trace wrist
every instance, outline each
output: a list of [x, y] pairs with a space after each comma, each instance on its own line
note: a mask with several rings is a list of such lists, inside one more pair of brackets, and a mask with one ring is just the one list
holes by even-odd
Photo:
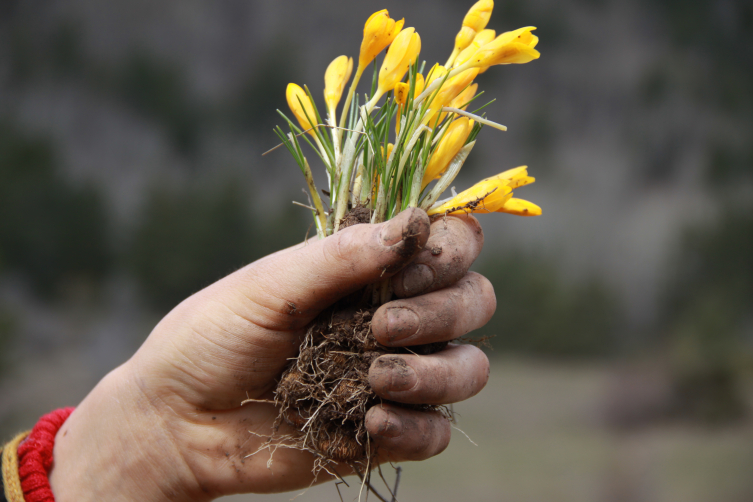
[[106, 500], [115, 501], [201, 500], [193, 487], [198, 487], [178, 448], [165, 428], [162, 419], [141, 392], [130, 374], [126, 363], [106, 376], [81, 403], [58, 432], [55, 439], [53, 467], [49, 477], [52, 490], [57, 502]]

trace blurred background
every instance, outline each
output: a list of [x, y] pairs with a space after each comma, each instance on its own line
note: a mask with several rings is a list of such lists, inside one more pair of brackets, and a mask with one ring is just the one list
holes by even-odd
[[[500, 32], [528, 25], [537, 26], [542, 58], [529, 64], [494, 68], [477, 79], [492, 103], [488, 115], [509, 127], [506, 133], [486, 128], [455, 186], [462, 190], [481, 178], [525, 163], [538, 182], [515, 193], [543, 207], [541, 218], [481, 215], [487, 244], [474, 268], [493, 280], [499, 304], [495, 318], [478, 336], [493, 335], [488, 352], [493, 364], [491, 382], [479, 396], [457, 406], [458, 425], [478, 446], [457, 432], [448, 451], [434, 460], [405, 466], [400, 500], [609, 501], [753, 501], [753, 37], [753, 4], [743, 0], [499, 0], [489, 26]], [[420, 32], [426, 63], [445, 62], [470, 1], [235, 0], [160, 2], [141, 0], [0, 1], [0, 435], [5, 439], [54, 407], [77, 404], [107, 371], [128, 359], [164, 314], [183, 298], [249, 262], [305, 238], [311, 213], [290, 203], [305, 200], [303, 177], [286, 151], [260, 156], [278, 142], [271, 128], [281, 122], [274, 109], [286, 110], [286, 83], [307, 84], [319, 99], [326, 65], [340, 53], [357, 57], [364, 20], [382, 7]], [[339, 500], [335, 486], [328, 484], [309, 491], [298, 500]], [[258, 499], [288, 501], [289, 494]]]

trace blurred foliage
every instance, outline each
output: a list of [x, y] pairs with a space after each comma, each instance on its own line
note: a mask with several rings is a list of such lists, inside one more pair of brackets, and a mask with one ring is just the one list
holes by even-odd
[[749, 141], [730, 144], [730, 140], [719, 140], [711, 146], [708, 162], [707, 176], [708, 180], [713, 186], [718, 187], [733, 184], [737, 184], [744, 179], [753, 180], [753, 143]]
[[753, 212], [729, 209], [713, 227], [695, 229], [687, 235], [681, 250], [668, 294], [668, 304], [665, 321], [670, 337], [678, 399], [678, 413], [713, 423], [726, 421], [741, 416], [745, 410], [739, 382], [744, 371], [745, 355], [752, 351], [753, 333], [745, 333], [753, 321], [753, 223]]
[[[249, 129], [254, 133], [272, 137], [269, 132], [282, 120], [275, 109], [286, 109], [285, 90], [289, 82], [296, 81], [300, 76], [296, 71], [299, 65], [298, 51], [292, 42], [282, 39], [268, 44], [266, 49], [260, 56], [259, 61], [255, 64], [238, 93], [233, 97], [229, 105], [227, 115], [236, 126]], [[279, 64], [282, 60], [286, 64]]]
[[207, 120], [206, 111], [190, 94], [188, 80], [183, 69], [174, 61], [157, 57], [149, 51], [138, 47], [131, 49], [123, 60], [104, 64], [90, 57], [85, 53], [82, 42], [83, 30], [76, 22], [64, 20], [48, 31], [37, 33], [28, 29], [30, 21], [19, 16], [9, 33], [10, 63], [10, 80], [18, 85], [23, 85], [34, 79], [77, 79], [92, 91], [115, 97], [135, 111], [156, 122], [165, 129], [175, 148], [182, 153], [191, 153], [196, 149], [201, 126]]
[[183, 189], [159, 187], [152, 189], [126, 258], [149, 304], [154, 308], [167, 311], [192, 294], [256, 259], [301, 240], [305, 232], [304, 215], [302, 211], [284, 211], [264, 217], [269, 227], [260, 226], [249, 204], [249, 188], [233, 179], [213, 186], [197, 185]]
[[190, 153], [196, 148], [201, 120], [201, 112], [195, 101], [189, 97], [187, 80], [181, 69], [171, 62], [160, 60], [144, 51], [135, 51], [128, 59], [119, 72], [115, 86], [130, 106], [160, 123], [168, 132], [176, 148], [183, 153]]
[[98, 282], [112, 267], [112, 258], [108, 244], [108, 217], [100, 194], [91, 186], [75, 186], [63, 179], [57, 169], [53, 146], [48, 139], [24, 135], [9, 125], [0, 125], [0, 267], [20, 272], [30, 279], [38, 291], [44, 295], [53, 294], [66, 279], [82, 279]]
[[0, 378], [4, 374], [7, 369], [10, 362], [8, 356], [9, 352], [9, 348], [13, 340], [13, 336], [15, 332], [16, 324], [15, 316], [7, 309], [1, 306], [0, 307]]
[[615, 300], [605, 286], [596, 280], [576, 285], [566, 284], [559, 275], [553, 264], [536, 258], [515, 254], [484, 263], [477, 269], [493, 283], [497, 299], [497, 310], [489, 324], [483, 329], [482, 334], [495, 337], [490, 340], [493, 349], [551, 356], [584, 357], [610, 355], [617, 347], [616, 331], [620, 322], [620, 314]]
[[128, 260], [147, 299], [156, 308], [169, 309], [187, 297], [245, 264], [253, 252], [255, 227], [246, 203], [247, 197], [238, 184], [230, 183], [207, 191], [195, 186], [185, 191], [160, 187], [153, 190], [148, 199], [141, 222], [135, 233]]
[[753, 4], [748, 0], [696, 0], [690, 3], [683, 0], [651, 0], [651, 6], [662, 14], [669, 34], [678, 46], [690, 49], [706, 58], [710, 67], [702, 72], [695, 71], [699, 85], [700, 98], [705, 101], [712, 99], [714, 104], [731, 111], [739, 113], [753, 107], [753, 28]]
[[724, 309], [738, 324], [747, 315], [753, 314], [753, 212], [740, 208], [729, 208], [714, 225], [694, 229], [687, 234], [680, 248], [673, 280], [670, 287], [668, 315], [672, 318], [680, 318], [685, 310], [698, 310], [698, 305], [705, 303], [710, 296], [719, 297], [719, 306], [724, 305]]

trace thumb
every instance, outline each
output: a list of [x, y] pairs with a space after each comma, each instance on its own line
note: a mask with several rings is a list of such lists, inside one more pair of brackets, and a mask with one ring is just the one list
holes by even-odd
[[430, 223], [426, 212], [416, 208], [409, 208], [391, 220], [381, 224], [360, 224], [349, 227], [327, 238], [268, 256], [243, 268], [225, 279], [233, 282], [233, 289], [260, 307], [258, 315], [265, 317], [274, 325], [295, 328], [306, 324], [322, 310], [337, 300], [367, 285], [392, 276], [408, 263], [422, 250], [430, 235]]

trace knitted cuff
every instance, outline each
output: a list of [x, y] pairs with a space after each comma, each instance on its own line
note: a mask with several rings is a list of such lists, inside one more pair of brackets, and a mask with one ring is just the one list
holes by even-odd
[[52, 465], [55, 436], [62, 425], [72, 412], [74, 408], [63, 408], [42, 417], [30, 433], [24, 433], [17, 436], [3, 448], [2, 463], [2, 471], [5, 488], [5, 496], [8, 502], [55, 502], [49, 483], [48, 475]]

